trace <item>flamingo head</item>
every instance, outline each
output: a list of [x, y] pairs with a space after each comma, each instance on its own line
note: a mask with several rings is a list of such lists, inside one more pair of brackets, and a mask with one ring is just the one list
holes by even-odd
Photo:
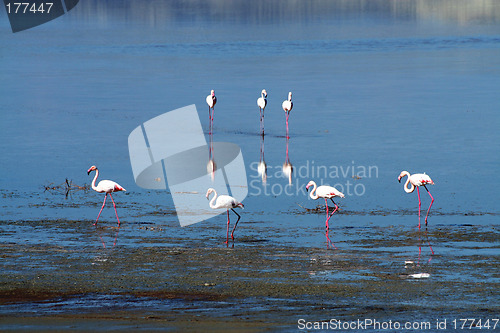
[[261, 93], [264, 97], [267, 97], [267, 92], [264, 88]]
[[88, 176], [90, 173], [91, 172], [97, 170], [97, 167], [94, 165], [90, 167], [87, 172]]
[[214, 90], [211, 90], [211, 96], [215, 96]]
[[241, 203], [239, 203], [235, 206], [240, 208], [243, 209], [244, 209], [244, 205]]
[[398, 177], [398, 182], [401, 182], [401, 179], [405, 176], [410, 174], [406, 171], [402, 171]]
[[314, 182], [312, 181], [311, 181], [306, 185], [306, 189], [308, 192], [309, 187], [314, 186]]
[[208, 201], [210, 194], [214, 192], [214, 189], [213, 188], [210, 188], [207, 190], [206, 197]]

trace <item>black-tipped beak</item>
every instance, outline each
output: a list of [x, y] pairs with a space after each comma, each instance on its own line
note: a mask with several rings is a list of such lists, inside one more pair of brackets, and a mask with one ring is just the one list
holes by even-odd
[[89, 169], [87, 173], [89, 175], [91, 171]]
[[398, 178], [398, 182], [400, 183], [401, 182], [401, 178]]

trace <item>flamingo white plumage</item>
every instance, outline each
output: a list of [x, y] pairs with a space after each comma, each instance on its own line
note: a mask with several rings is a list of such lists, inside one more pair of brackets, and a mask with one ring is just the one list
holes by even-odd
[[230, 196], [226, 195], [222, 195], [218, 196], [216, 190], [212, 188], [208, 188], [206, 195], [207, 200], [213, 192], [214, 194], [212, 199], [209, 203], [210, 208], [215, 209], [220, 209], [222, 208], [227, 210], [227, 238], [225, 243], [228, 244], [229, 240], [229, 226], [230, 222], [229, 213], [229, 208], [239, 217], [235, 224], [231, 233], [232, 240], [234, 240], [234, 232], [239, 221], [241, 217], [233, 208], [244, 208], [244, 205], [236, 200], [236, 199]]
[[89, 174], [93, 171], [97, 171], [91, 185], [92, 189], [100, 193], [105, 193], [103, 204], [95, 222], [93, 225], [97, 225], [98, 220], [103, 209], [105, 205], [107, 195], [109, 194], [113, 203], [114, 208], [118, 223], [118, 226], [120, 226], [120, 221], [117, 213], [116, 206], [111, 194], [113, 192], [126, 191], [122, 186], [115, 182], [110, 180], [101, 180], [96, 187], [95, 183], [99, 175], [98, 167], [92, 165], [87, 172]]
[[289, 129], [288, 131], [288, 122], [290, 111], [291, 111], [293, 107], [292, 96], [292, 92], [289, 92], [288, 99], [284, 101], [283, 100], [282, 107], [283, 109], [286, 113], [286, 134], [288, 138]]
[[[425, 220], [425, 224], [427, 227], [427, 221], [429, 212], [433, 203], [434, 199], [430, 192], [425, 185], [434, 185], [433, 181], [427, 174], [423, 173], [419, 173], [411, 175], [408, 171], [402, 171], [398, 177], [398, 181], [401, 182], [401, 179], [406, 176], [408, 177], [404, 185], [404, 189], [406, 193], [412, 193], [416, 187], [419, 201], [419, 231], [421, 226], [420, 220], [421, 210], [421, 201], [419, 191], [419, 186], [423, 186], [431, 197], [431, 202], [426, 215]], [[411, 184], [411, 187], [408, 187], [408, 184]]]
[[214, 111], [214, 107], [217, 101], [217, 99], [215, 95], [214, 90], [211, 90], [211, 94], [206, 97], [206, 101], [208, 105], [209, 109], [208, 108], [209, 116], [209, 131], [211, 134], [213, 126]]
[[[345, 195], [334, 187], [325, 185], [318, 186], [315, 182], [311, 180], [306, 186], [306, 190], [309, 190], [309, 187], [313, 186], [313, 188], [309, 195], [314, 200], [321, 198], [325, 198], [326, 212], [326, 230], [327, 246], [330, 242], [335, 248], [335, 245], [331, 241], [329, 237], [329, 220], [334, 213], [338, 210], [338, 206], [333, 200], [334, 197], [339, 197], [344, 199]], [[335, 210], [330, 214], [329, 213], [328, 203], [327, 200], [330, 199], [335, 206]]]
[[263, 136], [264, 134], [264, 110], [267, 104], [267, 92], [264, 88], [261, 92], [261, 97], [257, 99], [257, 105], [259, 106], [260, 114], [260, 120], [261, 132]]

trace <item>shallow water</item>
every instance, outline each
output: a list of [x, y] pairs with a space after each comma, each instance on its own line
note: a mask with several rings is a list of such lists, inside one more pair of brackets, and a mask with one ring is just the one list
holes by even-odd
[[[495, 1], [400, 1], [228, 2], [108, 2], [86, 1], [61, 18], [27, 31], [12, 35], [5, 12], [0, 11], [1, 109], [0, 241], [3, 271], [0, 275], [0, 322], [3, 329], [57, 328], [118, 329], [145, 328], [259, 330], [296, 330], [299, 317], [312, 321], [375, 319], [389, 321], [432, 321], [448, 319], [470, 318], [498, 319], [499, 213], [494, 175], [499, 166], [499, 159], [500, 7]], [[170, 191], [143, 190], [134, 183], [127, 146], [128, 134], [140, 124], [167, 111], [195, 103], [208, 141], [205, 96], [214, 88], [217, 96], [213, 141], [238, 143], [245, 161], [249, 192], [232, 247], [225, 247], [225, 214], [186, 228], [179, 227]], [[92, 190], [72, 188], [65, 196], [65, 178], [81, 187], [91, 182], [85, 171], [93, 164], [99, 165], [102, 179], [113, 179], [128, 190], [114, 195], [122, 225], [118, 230], [111, 203], [104, 209], [97, 228], [92, 225], [104, 198]], [[416, 193], [406, 194], [397, 180], [400, 170], [428, 173], [437, 185], [428, 187], [435, 199], [426, 229], [418, 230], [418, 201]], [[341, 209], [330, 219], [330, 237], [338, 249], [326, 248], [324, 202], [309, 199], [304, 187], [311, 179], [338, 187], [347, 197], [336, 201]], [[289, 159], [295, 169], [291, 181], [281, 173], [286, 158], [285, 117], [280, 104], [292, 90], [294, 106], [290, 116]], [[268, 90], [264, 142], [259, 134], [257, 99], [262, 88]], [[268, 171], [265, 185], [256, 169], [263, 144]], [[431, 198], [422, 190], [422, 207], [424, 215]], [[193, 207], [193, 214], [208, 207]]]

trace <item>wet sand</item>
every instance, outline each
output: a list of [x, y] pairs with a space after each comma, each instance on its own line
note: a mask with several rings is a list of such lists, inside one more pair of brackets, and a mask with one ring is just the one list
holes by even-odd
[[[189, 240], [170, 236], [161, 228], [148, 228], [135, 224], [121, 227], [141, 233], [145, 239], [141, 247], [121, 246], [128, 234], [120, 229], [117, 245], [111, 246], [117, 228], [103, 226], [96, 229], [88, 228], [79, 235], [83, 246], [64, 246], [45, 244], [0, 243], [3, 266], [0, 276], [0, 328], [5, 329], [69, 330], [148, 329], [166, 328], [185, 331], [263, 331], [267, 330], [296, 331], [298, 320], [302, 318], [308, 321], [353, 320], [370, 318], [387, 321], [434, 321], [445, 319], [498, 317], [498, 291], [500, 287], [498, 245], [498, 227], [457, 225], [436, 227], [428, 232], [396, 227], [346, 228], [335, 231], [341, 233], [355, 232], [357, 240], [349, 243], [341, 242], [336, 250], [317, 247], [291, 247], [270, 241], [271, 233], [258, 238], [240, 233], [232, 247], [225, 248], [219, 226], [207, 226], [214, 237], [200, 237]], [[78, 224], [74, 221], [51, 221], [48, 227], [58, 229]], [[24, 225], [47, 225], [46, 221], [23, 221]], [[105, 249], [97, 240], [97, 235], [109, 243]], [[431, 240], [435, 253], [432, 257], [427, 240]], [[3, 225], [15, 225], [20, 223], [3, 221]], [[481, 243], [470, 243], [471, 238]], [[86, 237], [94, 241], [87, 244]]]

